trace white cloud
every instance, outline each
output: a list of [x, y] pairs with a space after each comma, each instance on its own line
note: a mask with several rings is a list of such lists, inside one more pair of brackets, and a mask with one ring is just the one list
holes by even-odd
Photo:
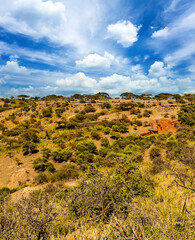
[[165, 27], [165, 28], [154, 32], [152, 35], [153, 38], [166, 37], [169, 35], [169, 31], [168, 27]]
[[114, 74], [110, 76], [101, 78], [99, 83], [100, 89], [104, 89], [104, 91], [106, 91], [111, 94], [117, 94], [128, 91], [131, 92], [131, 91], [136, 92], [149, 92], [147, 91], [154, 92], [158, 92], [159, 88], [162, 88], [161, 83], [156, 79], [155, 78], [151, 79], [143, 74], [139, 73], [141, 74], [134, 74], [130, 77], [131, 76], [126, 76], [115, 74]]
[[178, 5], [181, 0], [172, 0], [172, 2], [171, 3], [165, 11], [165, 12], [169, 12], [174, 11], [177, 9], [178, 9]]
[[142, 66], [139, 64], [135, 65], [134, 64], [131, 68], [132, 72], [137, 72], [142, 71]]
[[3, 42], [0, 41], [0, 52], [7, 55], [12, 55], [13, 53], [13, 48], [14, 50], [15, 56], [10, 56], [10, 59], [15, 60], [17, 60], [18, 57], [16, 56], [20, 56], [20, 58], [26, 59], [30, 61], [34, 61], [48, 64], [53, 65], [57, 64], [64, 65], [66, 62], [66, 56], [54, 54], [52, 53], [48, 53], [44, 51], [39, 51], [34, 49], [32, 50], [22, 47], [24, 48], [22, 48], [14, 44], [10, 44]]
[[76, 64], [78, 68], [110, 68], [111, 64], [119, 64], [119, 60], [118, 60], [112, 55], [107, 52], [105, 52], [104, 56], [102, 56], [96, 53], [92, 54], [88, 54], [90, 55], [84, 57], [83, 60], [80, 60], [76, 61]]
[[[46, 39], [61, 46], [64, 45], [70, 45], [74, 47], [74, 49], [82, 53], [97, 52], [101, 49], [102, 51], [102, 43], [100, 43], [99, 35], [102, 34], [102, 29], [107, 23], [108, 19], [103, 20], [102, 16], [104, 16], [108, 10], [108, 6], [97, 0], [83, 0], [81, 3], [81, 0], [8, 0], [0, 2], [0, 26], [13, 33], [20, 33], [31, 37], [37, 40]], [[117, 1], [113, 0], [113, 4]]]
[[[193, 60], [195, 52], [195, 23], [194, 25], [195, 19], [195, 3], [193, 2], [189, 4], [183, 4], [180, 0], [172, 1], [169, 11], [165, 11], [164, 14], [170, 14], [171, 11], [176, 11], [180, 12], [172, 17], [173, 20], [163, 29], [156, 31], [152, 34], [152, 38], [149, 44], [153, 47], [155, 47], [157, 52], [162, 52], [165, 56], [164, 61], [170, 65], [174, 66], [177, 65], [183, 61], [189, 60]], [[167, 49], [170, 51], [165, 55]], [[173, 46], [171, 50], [169, 46]], [[182, 7], [182, 11], [180, 11], [181, 9]]]
[[166, 71], [164, 67], [164, 63], [160, 61], [155, 61], [154, 64], [151, 65], [149, 71], [149, 76], [153, 77], [157, 77], [164, 76], [166, 73]]
[[[74, 92], [83, 93], [96, 93], [100, 91], [105, 91], [112, 95], [116, 95], [128, 91], [138, 93], [151, 92], [149, 93], [168, 92], [179, 93], [187, 92], [191, 92], [195, 91], [194, 86], [195, 76], [193, 71], [191, 71], [191, 76], [183, 78], [179, 77], [161, 61], [154, 62], [150, 67], [148, 73], [143, 72], [139, 65], [131, 66], [129, 73], [119, 74], [115, 73], [113, 74], [109, 74], [105, 77], [98, 78], [89, 76], [83, 72], [79, 72], [75, 74], [67, 74], [60, 72], [56, 72], [36, 70], [32, 70], [18, 65], [17, 62], [9, 61], [0, 72], [0, 84], [1, 82], [0, 94], [9, 96], [12, 95], [16, 96], [20, 93], [25, 93], [31, 96], [36, 95], [41, 96], [51, 94], [70, 94]], [[5, 91], [6, 84], [13, 85], [20, 85], [21, 87], [17, 89], [13, 87], [11, 90]], [[24, 73], [28, 72], [29, 74], [22, 74], [23, 70]], [[6, 75], [2, 79], [2, 75]]]
[[32, 36], [38, 39], [43, 37], [47, 37], [55, 42], [65, 42], [64, 35], [64, 27], [66, 23], [66, 13], [64, 4], [60, 2], [47, 1], [39, 0], [17, 0], [11, 1], [13, 0], [8, 0], [7, 3], [4, 3], [4, 8], [0, 12], [0, 25], [6, 29], [12, 32], [19, 33]]
[[173, 65], [177, 65], [180, 62], [184, 60], [189, 60], [195, 53], [195, 42], [193, 41], [188, 44], [187, 42], [184, 46], [183, 46], [177, 50], [176, 50], [172, 53], [167, 55], [164, 59], [165, 62], [169, 64], [175, 66]]
[[16, 61], [14, 61], [10, 60], [12, 61], [7, 61], [6, 65], [1, 66], [0, 68], [0, 72], [4, 73], [13, 74], [19, 74], [26, 75], [30, 74], [30, 72], [27, 68], [23, 66], [19, 66], [18, 62]]
[[103, 77], [101, 78], [99, 83], [100, 87], [100, 88], [105, 89], [117, 89], [117, 90], [121, 89], [121, 86], [128, 85], [131, 79], [131, 78], [126, 76], [115, 74], [112, 75], [107, 77]]
[[191, 65], [190, 67], [189, 65], [188, 71], [192, 73], [195, 73], [195, 65]]
[[116, 22], [118, 23], [108, 25], [107, 30], [109, 35], [107, 36], [117, 41], [117, 43], [122, 45], [123, 47], [127, 48], [133, 45], [133, 43], [137, 41], [138, 39], [138, 32], [140, 28], [134, 25], [129, 21], [121, 21], [123, 20]]
[[94, 79], [86, 76], [84, 73], [80, 72], [74, 75], [70, 75], [65, 78], [59, 79], [56, 82], [57, 86], [58, 86], [62, 89], [68, 91], [73, 90], [71, 91], [75, 91], [75, 90], [79, 92], [82, 91], [86, 91], [91, 90], [91, 91], [95, 90], [96, 92], [97, 88], [97, 81]]
[[6, 83], [4, 79], [2, 78], [0, 78], [0, 84], [2, 84]]

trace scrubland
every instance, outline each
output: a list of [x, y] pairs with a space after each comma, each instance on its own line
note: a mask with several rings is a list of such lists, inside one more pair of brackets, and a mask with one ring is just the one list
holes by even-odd
[[112, 99], [108, 94], [100, 93], [95, 95], [84, 95], [76, 94], [70, 97], [57, 96], [53, 95], [42, 98], [31, 98], [22, 95], [17, 99], [13, 98], [0, 100], [0, 239], [100, 239], [104, 240], [121, 239], [175, 239], [195, 239], [194, 214], [195, 187], [194, 182], [195, 156], [195, 96], [191, 94], [182, 96], [176, 95], [160, 94], [153, 97], [147, 95], [121, 94], [122, 99]]

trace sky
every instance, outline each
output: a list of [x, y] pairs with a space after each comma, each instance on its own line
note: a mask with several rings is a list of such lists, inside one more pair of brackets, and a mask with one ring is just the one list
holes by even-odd
[[190, 93], [195, 93], [195, 0], [90, 0], [0, 0], [0, 97], [7, 97], [25, 94], [32, 96], [44, 96], [52, 94], [69, 96], [75, 93], [86, 94], [94, 94], [98, 92], [106, 92], [113, 96], [118, 96], [124, 92], [132, 92], [137, 94], [148, 93], [155, 94], [164, 92], [181, 94]]

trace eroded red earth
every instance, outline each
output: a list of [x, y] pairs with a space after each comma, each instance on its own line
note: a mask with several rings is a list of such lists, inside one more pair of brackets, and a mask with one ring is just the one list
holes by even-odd
[[155, 120], [149, 119], [149, 122], [152, 123], [153, 126], [152, 129], [145, 133], [140, 134], [142, 135], [142, 136], [154, 134], [161, 133], [165, 133], [170, 131], [172, 132], [176, 132], [176, 131], [180, 126], [180, 122], [168, 119], [161, 119]]

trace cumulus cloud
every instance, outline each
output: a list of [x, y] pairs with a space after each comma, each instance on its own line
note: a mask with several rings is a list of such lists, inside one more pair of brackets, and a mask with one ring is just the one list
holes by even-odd
[[56, 82], [57, 86], [58, 86], [62, 89], [68, 91], [72, 90], [82, 91], [86, 91], [90, 90], [93, 91], [93, 89], [97, 90], [97, 81], [94, 79], [86, 76], [84, 73], [80, 72], [74, 75], [70, 75], [65, 78], [59, 79]]
[[29, 71], [26, 67], [22, 66], [19, 66], [18, 62], [16, 61], [10, 60], [12, 61], [7, 61], [6, 65], [1, 66], [0, 68], [0, 72], [4, 73], [13, 74], [19, 74], [26, 75], [30, 74], [30, 69]]
[[90, 54], [84, 57], [83, 60], [80, 60], [76, 61], [76, 64], [78, 68], [111, 68], [109, 67], [113, 64], [119, 64], [119, 60], [115, 58], [112, 54], [110, 54], [107, 52], [105, 52], [104, 56], [102, 56], [96, 53], [92, 54]]
[[[0, 95], [5, 94], [3, 89], [8, 84], [19, 84], [22, 86], [19, 89], [13, 88], [5, 93], [13, 96], [18, 95], [19, 92], [25, 93], [31, 96], [36, 95], [41, 96], [51, 94], [70, 94], [74, 92], [83, 93], [96, 93], [100, 91], [105, 91], [112, 95], [116, 95], [128, 91], [138, 93], [158, 93], [159, 91], [163, 92], [193, 92], [194, 88], [195, 74], [191, 70], [191, 77], [185, 77], [183, 78], [179, 77], [161, 61], [154, 62], [150, 67], [148, 73], [144, 73], [139, 65], [131, 66], [135, 71], [131, 71], [127, 74], [109, 74], [105, 77], [92, 77], [82, 72], [79, 72], [75, 74], [67, 74], [60, 72], [56, 72], [36, 70], [31, 70], [21, 66], [16, 62], [9, 61], [5, 66], [1, 67], [0, 74], [0, 84], [1, 82]], [[2, 74], [8, 75], [8, 69], [10, 78], [7, 78], [5, 83], [5, 77], [1, 78]], [[24, 71], [30, 73], [26, 75], [20, 73]], [[23, 81], [23, 86], [20, 82], [21, 78]]]
[[168, 27], [165, 27], [165, 28], [154, 32], [152, 35], [153, 38], [166, 37], [169, 35], [169, 31]]
[[149, 71], [149, 75], [152, 77], [157, 77], [164, 76], [166, 73], [166, 69], [164, 67], [164, 63], [160, 61], [155, 61], [154, 64], [151, 65]]
[[138, 39], [138, 32], [140, 28], [136, 26], [129, 21], [127, 21], [121, 20], [114, 24], [107, 25], [108, 37], [113, 39], [117, 41], [117, 43], [122, 45], [125, 48], [127, 48], [133, 45], [133, 43], [137, 41]]
[[125, 86], [124, 85], [128, 86], [131, 79], [130, 77], [116, 74], [113, 74], [113, 75], [106, 77], [102, 77], [100, 80], [99, 84], [102, 89], [121, 89], [121, 86]]

